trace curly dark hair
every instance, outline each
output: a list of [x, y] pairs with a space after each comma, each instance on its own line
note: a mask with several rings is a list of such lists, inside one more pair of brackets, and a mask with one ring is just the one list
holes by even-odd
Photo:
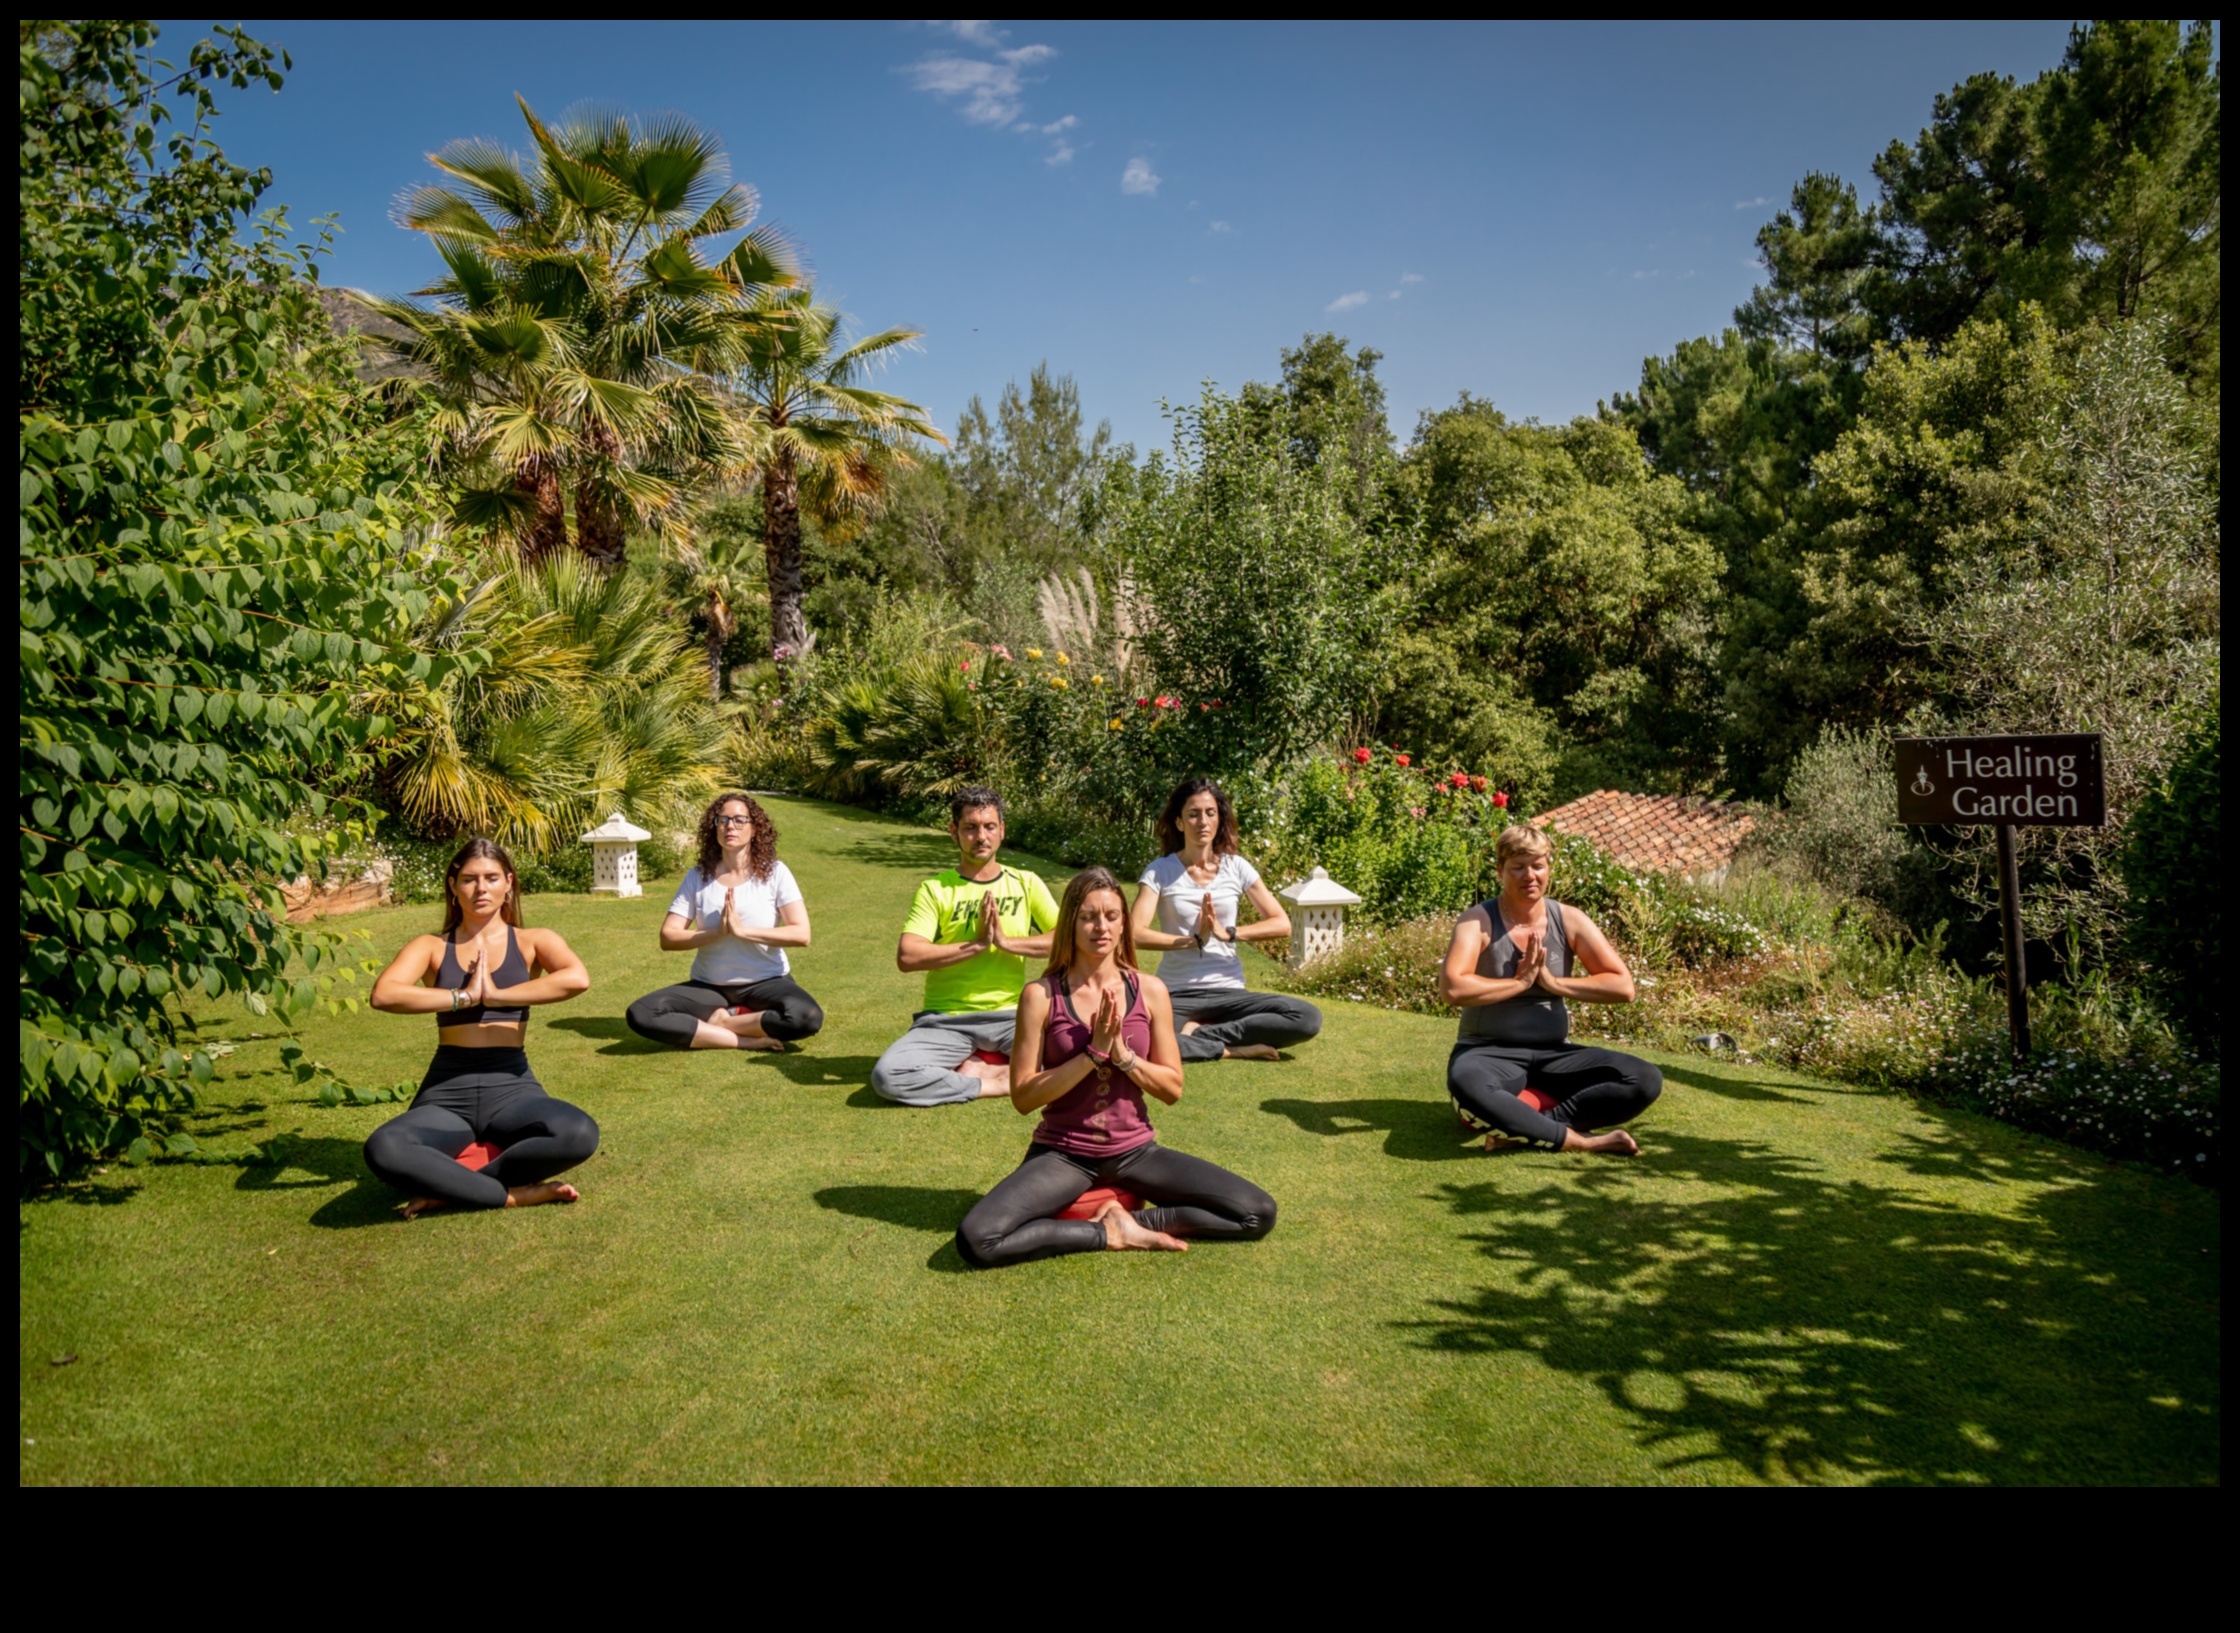
[[993, 808], [1001, 820], [1006, 814], [1004, 801], [993, 789], [980, 785], [967, 785], [956, 790], [950, 797], [950, 827], [955, 828], [970, 811], [982, 808]]
[[454, 855], [447, 867], [445, 881], [445, 915], [441, 934], [447, 938], [463, 923], [464, 911], [455, 888], [459, 875], [469, 861], [486, 858], [495, 861], [506, 874], [508, 889], [500, 910], [502, 920], [510, 926], [519, 927], [523, 924], [519, 909], [520, 893], [517, 871], [507, 851], [492, 839], [477, 836], [467, 840]]
[[777, 830], [763, 807], [746, 792], [727, 792], [716, 797], [705, 810], [697, 825], [698, 856], [697, 863], [703, 882], [711, 881], [720, 869], [723, 849], [716, 820], [725, 806], [735, 802], [744, 804], [752, 822], [752, 838], [748, 847], [747, 870], [749, 877], [758, 881], [767, 879], [776, 860]]
[[1238, 827], [1232, 801], [1211, 777], [1197, 776], [1186, 779], [1174, 789], [1156, 822], [1155, 831], [1161, 856], [1182, 850], [1183, 838], [1179, 821], [1184, 806], [1197, 794], [1210, 794], [1216, 802], [1219, 824], [1209, 851], [1215, 856], [1234, 854], [1239, 850]]

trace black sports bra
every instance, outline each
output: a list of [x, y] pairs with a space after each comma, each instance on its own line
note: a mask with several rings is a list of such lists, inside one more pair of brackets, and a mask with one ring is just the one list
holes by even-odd
[[[473, 1005], [454, 1011], [437, 1013], [438, 1028], [491, 1023], [526, 1022], [529, 1014], [526, 1006], [500, 1008], [483, 1005]], [[523, 984], [530, 979], [530, 971], [520, 951], [515, 930], [509, 925], [507, 929], [507, 953], [490, 974], [489, 984], [494, 987], [510, 987]], [[467, 977], [458, 960], [456, 945], [446, 937], [436, 985], [442, 989], [454, 991], [467, 985]]]

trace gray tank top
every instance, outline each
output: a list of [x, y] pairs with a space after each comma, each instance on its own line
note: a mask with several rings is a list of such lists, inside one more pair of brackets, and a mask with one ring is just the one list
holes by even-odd
[[[1505, 1001], [1462, 1008], [1460, 1018], [1461, 1039], [1529, 1047], [1551, 1047], [1567, 1041], [1568, 1013], [1564, 999], [1536, 989]], [[1480, 903], [1491, 919], [1496, 934], [1478, 961], [1475, 974], [1487, 979], [1513, 979], [1520, 959], [1497, 898]], [[1573, 972], [1562, 906], [1551, 899], [1545, 903], [1548, 972], [1566, 978]]]

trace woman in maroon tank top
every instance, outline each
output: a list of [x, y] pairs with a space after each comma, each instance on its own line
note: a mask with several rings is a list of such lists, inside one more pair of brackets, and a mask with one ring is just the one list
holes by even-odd
[[[974, 1207], [958, 1230], [958, 1250], [968, 1263], [983, 1268], [1075, 1252], [1131, 1249], [1186, 1250], [1186, 1237], [1254, 1240], [1272, 1230], [1277, 1206], [1263, 1190], [1209, 1162], [1160, 1147], [1148, 1119], [1146, 1094], [1170, 1106], [1181, 1098], [1183, 1077], [1170, 1000], [1162, 982], [1137, 970], [1125, 896], [1111, 872], [1095, 866], [1073, 877], [1065, 893], [1046, 974], [1022, 993], [1010, 1075], [1012, 1103], [1021, 1114], [1042, 1113], [1023, 1163]], [[1154, 1203], [1137, 1214], [1110, 1199], [1089, 1219], [1056, 1218], [1093, 1186], [1121, 1187]]]

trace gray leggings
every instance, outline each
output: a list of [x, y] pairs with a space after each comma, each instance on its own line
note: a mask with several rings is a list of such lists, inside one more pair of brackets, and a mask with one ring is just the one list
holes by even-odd
[[[1319, 1008], [1303, 999], [1253, 991], [1242, 987], [1184, 986], [1170, 989], [1179, 1048], [1184, 1063], [1219, 1059], [1226, 1048], [1247, 1044], [1262, 1044], [1285, 1048], [1313, 1039], [1323, 1026]], [[1198, 1032], [1183, 1035], [1181, 1028], [1193, 1020], [1199, 1024]]]
[[1075, 1156], [1048, 1146], [1031, 1145], [1022, 1164], [972, 1208], [957, 1231], [958, 1252], [973, 1267], [990, 1268], [1065, 1254], [1101, 1250], [1107, 1245], [1103, 1226], [1096, 1222], [1053, 1218], [1094, 1185], [1119, 1185], [1158, 1204], [1135, 1215], [1145, 1227], [1179, 1236], [1255, 1240], [1270, 1233], [1276, 1220], [1276, 1203], [1265, 1191], [1215, 1164], [1161, 1147], [1155, 1141], [1108, 1159]]

